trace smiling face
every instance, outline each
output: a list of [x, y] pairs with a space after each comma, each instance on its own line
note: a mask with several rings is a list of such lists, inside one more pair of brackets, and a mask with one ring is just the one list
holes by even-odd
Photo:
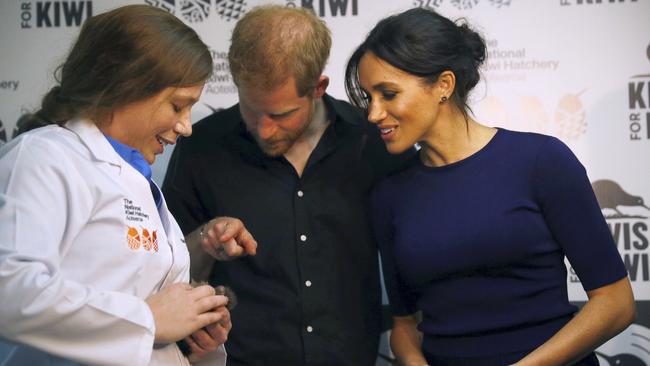
[[113, 111], [111, 122], [99, 124], [101, 131], [122, 143], [134, 148], [141, 152], [148, 163], [153, 164], [156, 155], [162, 153], [166, 145], [175, 143], [179, 135], [186, 136], [191, 135], [192, 129], [190, 117], [192, 107], [198, 100], [202, 92], [203, 84], [186, 87], [167, 87], [160, 92], [148, 98], [119, 107]]
[[361, 59], [359, 65], [359, 82], [368, 100], [368, 120], [379, 128], [388, 151], [393, 154], [399, 154], [409, 149], [417, 142], [426, 140], [432, 136], [432, 129], [440, 110], [439, 101], [443, 94], [437, 84], [425, 85], [420, 78], [396, 68], [375, 56], [372, 52], [367, 52]]
[[282, 85], [271, 91], [242, 86], [239, 87], [239, 106], [241, 114], [248, 130], [253, 136], [262, 150], [269, 156], [280, 156], [286, 153], [308, 128], [312, 119], [315, 107], [315, 99], [322, 96], [324, 92], [321, 83], [311, 92], [304, 96], [299, 96], [294, 78], [292, 76]]

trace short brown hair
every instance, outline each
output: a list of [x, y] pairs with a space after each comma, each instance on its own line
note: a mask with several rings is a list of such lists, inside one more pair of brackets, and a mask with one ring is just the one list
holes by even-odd
[[170, 86], [190, 86], [206, 81], [212, 73], [212, 57], [207, 47], [200, 39], [196, 32], [170, 13], [148, 5], [132, 5], [121, 7], [92, 17], [85, 21], [77, 39], [65, 61], [54, 74], [59, 84], [50, 90], [43, 99], [41, 110], [36, 113], [51, 123], [61, 124], [74, 117], [101, 118], [116, 108], [151, 96]]
[[310, 11], [299, 8], [291, 8], [279, 5], [267, 5], [253, 8], [236, 25], [233, 31], [229, 53], [229, 62], [234, 81], [237, 86], [255, 86], [269, 90], [281, 85], [290, 77], [294, 76], [299, 95], [303, 96], [316, 86], [328, 59], [331, 45], [331, 34], [323, 21]]

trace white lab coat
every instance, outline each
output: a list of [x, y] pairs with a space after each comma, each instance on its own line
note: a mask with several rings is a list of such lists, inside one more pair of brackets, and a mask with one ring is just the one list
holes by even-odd
[[[189, 256], [182, 233], [164, 203], [157, 209], [147, 180], [119, 156], [94, 124], [83, 120], [72, 120], [64, 127], [50, 126], [30, 132], [0, 148], [0, 334], [7, 342], [0, 341], [0, 365], [178, 365], [189, 364], [174, 344], [154, 345], [155, 328], [152, 314], [144, 299], [171, 283], [189, 281]], [[223, 346], [201, 363], [213, 365], [226, 365]]]

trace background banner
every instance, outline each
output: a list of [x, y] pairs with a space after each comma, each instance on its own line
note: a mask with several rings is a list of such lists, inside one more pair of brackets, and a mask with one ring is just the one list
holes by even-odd
[[[83, 21], [90, 16], [122, 5], [144, 3], [162, 8], [174, 14], [195, 29], [211, 49], [214, 60], [214, 72], [193, 112], [193, 122], [237, 101], [237, 93], [227, 65], [227, 53], [231, 31], [237, 20], [253, 6], [269, 3], [310, 8], [328, 24], [333, 34], [333, 49], [325, 72], [331, 79], [329, 93], [346, 100], [343, 84], [344, 67], [350, 54], [380, 18], [413, 7], [429, 7], [453, 19], [465, 18], [484, 35], [488, 46], [488, 57], [483, 70], [483, 79], [469, 99], [478, 121], [489, 125], [553, 135], [565, 142], [585, 165], [605, 217], [628, 270], [637, 302], [637, 321], [620, 335], [597, 350], [601, 365], [632, 366], [650, 366], [650, 139], [650, 0], [262, 0], [3, 0], [0, 5], [0, 144], [12, 138], [17, 120], [24, 113], [36, 110], [43, 95], [54, 83], [53, 73], [69, 49]], [[586, 302], [586, 295], [568, 263], [569, 298], [579, 304]], [[171, 148], [153, 166], [155, 180], [162, 183]], [[389, 354], [384, 338], [381, 354]]]

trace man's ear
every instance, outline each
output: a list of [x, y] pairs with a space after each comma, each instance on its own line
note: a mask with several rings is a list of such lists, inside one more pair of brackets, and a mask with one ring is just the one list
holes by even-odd
[[318, 98], [322, 97], [325, 93], [327, 88], [329, 85], [329, 77], [328, 77], [324, 75], [320, 75], [318, 83], [314, 89], [312, 97], [314, 98]]

